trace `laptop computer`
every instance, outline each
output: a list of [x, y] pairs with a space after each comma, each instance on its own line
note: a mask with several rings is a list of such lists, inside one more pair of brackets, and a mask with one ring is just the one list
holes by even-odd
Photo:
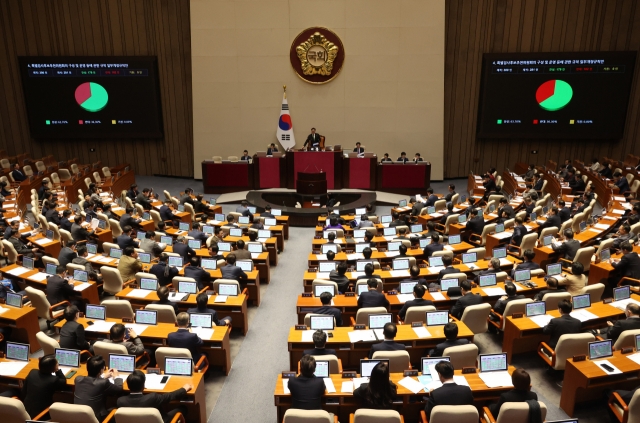
[[625, 300], [629, 298], [630, 298], [630, 286], [626, 286], [618, 287], [613, 289], [613, 297], [614, 301], [618, 301]]
[[413, 224], [415, 225], [411, 225], [410, 229], [411, 233], [419, 233], [423, 231], [423, 227], [422, 224]]
[[80, 351], [78, 350], [67, 349], [59, 348], [55, 348], [55, 355], [59, 365], [66, 367], [72, 367], [76, 368], [80, 367]]
[[526, 270], [516, 270], [514, 276], [515, 283], [516, 282], [523, 282], [527, 281], [531, 279], [531, 273], [529, 269], [524, 269]]
[[330, 272], [336, 269], [338, 263], [337, 262], [329, 261], [320, 261], [319, 264], [318, 268], [318, 272], [325, 273]]
[[426, 322], [427, 326], [438, 326], [447, 324], [449, 321], [449, 316], [447, 311], [426, 311]]
[[139, 309], [135, 311], [135, 322], [138, 324], [157, 325], [157, 310], [149, 310]]
[[507, 353], [503, 353], [493, 354], [480, 354], [479, 359], [479, 368], [480, 372], [487, 372], [508, 371]]
[[140, 289], [148, 290], [153, 291], [157, 290], [158, 286], [158, 282], [157, 279], [149, 278], [141, 278], [140, 281]]
[[33, 270], [34, 268], [34, 264], [35, 260], [34, 259], [29, 257], [23, 256], [23, 259], [22, 266], [28, 269]]
[[456, 245], [461, 243], [461, 235], [457, 234], [459, 235], [450, 235], [448, 239], [448, 244], [451, 245]]
[[364, 229], [354, 229], [353, 234], [353, 238], [364, 238], [366, 234], [367, 231]]
[[198, 290], [197, 289], [197, 282], [183, 281], [179, 281], [178, 284], [178, 292], [181, 293], [196, 294]]
[[444, 266], [444, 264], [441, 256], [437, 256], [437, 257], [432, 256], [428, 258], [428, 261], [429, 267], [440, 267]]
[[244, 272], [251, 272], [253, 269], [253, 264], [252, 260], [238, 260], [240, 261], [236, 261], [236, 265], [241, 268]]
[[574, 310], [580, 309], [587, 308], [591, 306], [590, 294], [584, 294], [582, 295], [573, 296], [572, 298], [573, 306]]
[[497, 224], [495, 229], [495, 233], [499, 233], [504, 232], [505, 228], [503, 223], [499, 223], [501, 224]]
[[225, 215], [220, 213], [216, 213], [215, 215], [214, 213], [214, 220], [218, 222], [224, 222], [226, 221], [226, 217]]
[[151, 254], [147, 253], [138, 253], [138, 258], [142, 263], [149, 264], [151, 261]]
[[635, 345], [636, 351], [640, 351], [640, 334], [635, 336]]
[[210, 270], [216, 270], [217, 268], [217, 260], [213, 259], [207, 259], [203, 258], [201, 261], [201, 266], [203, 269]]
[[180, 212], [184, 212], [185, 210], [185, 206], [183, 204], [179, 204], [177, 207], [177, 210]]
[[135, 369], [135, 355], [111, 354], [109, 354], [109, 367], [117, 370], [122, 373], [132, 373]]
[[257, 210], [258, 209], [254, 206], [249, 206], [248, 209], [251, 214], [256, 214]]
[[210, 198], [209, 201], [209, 205], [214, 206], [216, 205], [217, 201], [217, 199], [215, 198]]
[[368, 285], [366, 284], [359, 284], [361, 285], [356, 285], [357, 289], [357, 296], [360, 296], [362, 293], [367, 291], [368, 289]]
[[463, 253], [462, 256], [462, 261], [464, 264], [475, 263], [477, 260], [477, 253], [475, 252], [471, 252], [473, 253]]
[[555, 263], [551, 264], [548, 264], [546, 268], [546, 272], [547, 276], [554, 276], [558, 275], [562, 273], [562, 267], [561, 263]]
[[208, 235], [213, 235], [214, 233], [214, 227], [209, 225], [204, 225], [202, 228], [203, 233], [207, 234]]
[[87, 251], [90, 254], [97, 254], [97, 248], [98, 248], [97, 244], [94, 244], [88, 243], [84, 245], [86, 245]]
[[392, 261], [392, 266], [393, 270], [408, 270], [410, 266], [410, 262], [409, 259], [403, 259], [396, 259]]
[[188, 358], [166, 357], [165, 360], [165, 368], [164, 375], [188, 376], [192, 376], [193, 368], [192, 359]]
[[236, 237], [242, 237], [243, 235], [243, 230], [240, 228], [230, 228], [229, 231], [229, 236]]
[[197, 250], [201, 248], [201, 241], [199, 240], [188, 240], [188, 246], [195, 250]]
[[183, 257], [169, 256], [168, 261], [169, 266], [179, 267], [183, 267]]
[[12, 360], [25, 361], [29, 361], [29, 351], [30, 345], [21, 343], [10, 342], [6, 342], [6, 358]]
[[258, 233], [258, 238], [261, 239], [267, 239], [271, 238], [271, 231], [269, 230], [259, 230]]
[[601, 262], [606, 262], [610, 259], [611, 253], [610, 249], [602, 249], [600, 253], [600, 258]]
[[442, 279], [440, 282], [441, 287], [441, 291], [447, 291], [451, 288], [455, 288], [459, 287], [459, 279], [457, 278], [451, 278], [449, 279]]
[[314, 373], [315, 377], [320, 378], [326, 378], [330, 377], [329, 368], [329, 361], [323, 360], [316, 360], [316, 367]]
[[92, 305], [90, 304], [86, 306], [85, 315], [87, 319], [105, 320], [106, 318], [106, 306], [96, 305]]
[[440, 362], [441, 361], [445, 361], [450, 362], [450, 357], [446, 356], [442, 356], [444, 357], [422, 357], [421, 360], [421, 372], [423, 375], [427, 375], [431, 376], [430, 370], [430, 366], [434, 366]]
[[548, 235], [548, 236], [543, 237], [542, 242], [543, 246], [548, 246], [552, 244], [554, 240], [554, 238], [552, 235]]
[[77, 281], [86, 282], [88, 281], [88, 273], [85, 271], [75, 269], [74, 272], [73, 279]]
[[213, 327], [212, 314], [208, 313], [189, 313], [190, 323], [191, 327], [211, 328]]
[[324, 316], [310, 316], [310, 330], [333, 330], [335, 327], [335, 318], [331, 315]]
[[585, 221], [581, 221], [583, 222], [580, 222], [579, 226], [580, 232], [584, 232], [587, 228], [587, 223]]
[[336, 255], [338, 252], [338, 248], [337, 244], [323, 244], [321, 247], [322, 254], [326, 254], [330, 251], [333, 251]]
[[218, 295], [231, 296], [235, 296], [239, 295], [238, 290], [238, 285], [232, 284], [227, 284], [221, 283], [217, 285], [218, 287]]
[[122, 249], [112, 248], [111, 248], [109, 253], [109, 257], [117, 259], [120, 259], [122, 255]]
[[219, 252], [230, 252], [231, 250], [231, 243], [227, 242], [218, 242], [218, 246]]
[[397, 242], [388, 242], [387, 246], [387, 250], [390, 252], [400, 251], [399, 250], [401, 244], [402, 246], [402, 242], [395, 241]]
[[380, 329], [384, 328], [385, 324], [392, 322], [392, 313], [381, 313], [379, 314], [370, 314], [368, 317], [368, 325], [369, 329]]
[[146, 232], [142, 231], [138, 231], [136, 237], [140, 240], [146, 239]]
[[398, 206], [399, 208], [406, 207], [407, 205], [407, 200], [405, 199], [398, 201]]
[[334, 285], [315, 285], [314, 288], [314, 296], [319, 298], [321, 294], [325, 292], [329, 292], [332, 296], [335, 296], [336, 294]]
[[417, 283], [418, 282], [400, 282], [399, 289], [400, 294], [410, 294], [412, 293], [414, 288]]
[[388, 227], [383, 229], [383, 235], [386, 236], [395, 236], [396, 234], [396, 227]]
[[163, 243], [169, 246], [171, 246], [173, 243], [173, 237], [169, 236], [161, 236], [161, 243]]
[[355, 244], [355, 252], [361, 254], [363, 253], [364, 249], [368, 247], [370, 248], [370, 244], [366, 243], [359, 243]]
[[[98, 228], [101, 229], [106, 230], [108, 225], [107, 221], [101, 219], [99, 220], [98, 221]], [[151, 220], [149, 219], [144, 219], [147, 220]]]
[[373, 266], [373, 260], [360, 260], [356, 261], [356, 271], [358, 272], [362, 272], [364, 271], [367, 264], [372, 264]]
[[249, 217], [247, 216], [240, 216], [238, 219], [238, 223], [241, 224], [249, 224]]
[[492, 251], [492, 257], [494, 258], [503, 259], [501, 258], [506, 258], [507, 254], [506, 246], [501, 248], [494, 248]]
[[467, 216], [464, 214], [458, 216], [458, 223], [463, 223], [467, 222]]
[[23, 304], [23, 295], [15, 293], [7, 292], [6, 295], [6, 305], [13, 306], [11, 307], [21, 308]]
[[381, 225], [382, 224], [387, 224], [392, 222], [392, 216], [390, 215], [382, 215], [380, 218]]
[[589, 343], [589, 359], [593, 360], [606, 357], [611, 357], [613, 354], [613, 341], [609, 339], [605, 340], [592, 342]]
[[542, 301], [537, 302], [527, 303], [525, 306], [525, 313], [526, 317], [531, 317], [539, 315], [543, 315], [546, 314], [546, 303]]
[[282, 214], [282, 210], [280, 209], [272, 209], [271, 212], [272, 215], [277, 216], [281, 216]]
[[265, 218], [264, 221], [264, 225], [267, 226], [275, 226], [277, 225], [277, 221], [276, 218]]
[[428, 207], [427, 208], [427, 214], [432, 214], [436, 213], [436, 211], [435, 206], [430, 206]]
[[179, 230], [182, 231], [189, 231], [190, 229], [190, 224], [186, 222], [180, 222], [179, 225]]
[[360, 216], [364, 214], [366, 214], [366, 208], [356, 208], [355, 210], [355, 214], [356, 216]]
[[45, 273], [47, 273], [49, 275], [56, 275], [57, 267], [58, 266], [52, 263], [47, 263], [45, 269]]
[[420, 244], [420, 248], [424, 249], [425, 247], [431, 243], [432, 239], [430, 238], [420, 238], [419, 242]]
[[373, 359], [369, 360], [361, 359], [360, 362], [360, 376], [364, 378], [365, 377], [370, 377], [373, 369], [377, 364], [381, 362], [385, 362], [388, 367], [389, 363], [389, 359]]
[[496, 276], [495, 274], [489, 274], [491, 275], [487, 275], [479, 276], [479, 286], [482, 287], [492, 286], [497, 285], [497, 281]]

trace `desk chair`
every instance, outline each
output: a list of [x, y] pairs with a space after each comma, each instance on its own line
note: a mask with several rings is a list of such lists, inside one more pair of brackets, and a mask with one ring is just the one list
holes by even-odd
[[[0, 414], [4, 423], [23, 423], [32, 419], [27, 412], [22, 401], [18, 399], [6, 397], [0, 397]], [[46, 414], [48, 410], [46, 410], [33, 418], [37, 421]]]
[[437, 212], [446, 208], [446, 200], [442, 199], [441, 200], [437, 200], [434, 204], [435, 210]]
[[559, 229], [556, 227], [547, 227], [549, 228], [545, 228], [540, 232], [539, 239], [541, 240], [545, 238], [547, 236], [554, 236], [558, 234]]
[[100, 304], [106, 307], [106, 318], [122, 319], [124, 317], [134, 319], [135, 315], [132, 306], [128, 300], [105, 300]]
[[613, 350], [620, 350], [625, 347], [635, 347], [635, 336], [640, 334], [640, 328], [635, 330], [626, 330], [622, 332], [618, 338], [613, 346]]
[[610, 239], [606, 239], [602, 240], [594, 254], [599, 258], [602, 250], [613, 248], [612, 247], [615, 240], [614, 238], [608, 238]]
[[11, 167], [10, 161], [6, 158], [2, 158], [0, 161], [0, 165], [1, 165], [3, 169], [10, 169]]
[[590, 299], [592, 304], [601, 300], [603, 294], [605, 289], [605, 285], [601, 283], [595, 283], [597, 284], [588, 285], [581, 289], [581, 294], [590, 294]]
[[[65, 403], [59, 402], [55, 402], [46, 411], [48, 411], [51, 417], [51, 421], [55, 421], [69, 423], [99, 423], [95, 416], [93, 410], [90, 406]], [[116, 410], [113, 410], [104, 421], [105, 422], [111, 420]]]
[[440, 257], [449, 256], [453, 261], [454, 256], [453, 251], [447, 250], [443, 250], [441, 251], [437, 251], [432, 254], [432, 257]]
[[99, 172], [95, 171], [93, 174], [94, 179], [97, 186], [101, 187], [103, 183], [102, 180], [101, 176], [100, 176]]
[[[112, 411], [115, 415], [115, 422], [120, 423], [164, 423], [160, 412], [156, 408], [132, 407], [122, 407]], [[186, 418], [179, 412], [174, 415], [174, 416], [170, 423], [186, 423]]]
[[[213, 282], [213, 289], [217, 294], [219, 291], [219, 285], [222, 284], [233, 284], [237, 286], [237, 292], [239, 292], [243, 294], [248, 295], [248, 288], [245, 288], [245, 289], [241, 291], [241, 287], [239, 282], [235, 280], [225, 279], [221, 278], [214, 281]], [[218, 263], [218, 267], [220, 267], [220, 263]]]
[[453, 279], [457, 278], [459, 281], [459, 283], [461, 283], [466, 280], [468, 279], [467, 274], [465, 273], [452, 273], [444, 275], [442, 279]]
[[564, 370], [568, 358], [572, 358], [573, 356], [582, 354], [587, 355], [589, 351], [588, 344], [594, 341], [595, 337], [590, 333], [582, 333], [578, 334], [566, 334], [561, 336], [554, 350], [545, 342], [540, 342], [538, 349], [538, 354], [553, 370]]
[[471, 343], [469, 344], [449, 347], [444, 350], [443, 356], [449, 356], [451, 364], [452, 364], [455, 370], [460, 370], [465, 367], [477, 367], [477, 359], [479, 350], [476, 344]]
[[350, 414], [350, 418], [349, 423], [404, 423], [404, 420], [397, 410], [383, 410], [360, 408], [354, 413]]
[[[343, 370], [342, 363], [340, 359], [336, 356], [332, 354], [328, 354], [324, 355], [315, 355], [313, 356], [316, 361], [329, 361], [329, 374], [341, 374]], [[298, 362], [298, 366], [297, 371], [299, 375], [300, 372], [300, 362]]]
[[334, 414], [333, 419], [327, 411], [321, 410], [288, 409], [284, 414], [283, 423], [338, 423], [338, 416]]
[[134, 208], [134, 204], [133, 202], [129, 197], [125, 197], [124, 199], [125, 201], [126, 207], [131, 207], [129, 208], [136, 209]]
[[536, 203], [536, 205], [532, 211], [532, 212], [536, 214], [536, 216], [542, 216], [542, 211], [543, 207], [542, 204], [538, 205], [537, 204], [542, 202], [545, 200], [538, 200]]
[[351, 323], [353, 327], [356, 324], [361, 324], [368, 325], [368, 319], [370, 314], [376, 314], [387, 313], [386, 307], [366, 307], [358, 310], [355, 319], [351, 316]]
[[48, 225], [49, 229], [53, 231], [53, 239], [56, 240], [60, 241], [61, 239], [61, 234], [58, 225], [54, 224], [56, 223], [49, 222]]
[[[126, 347], [121, 344], [115, 344], [110, 342], [98, 341], [93, 344], [94, 351], [94, 355], [100, 355], [103, 357], [108, 358], [110, 354], [116, 354], [127, 355], [129, 354]], [[150, 360], [148, 353], [146, 351], [141, 355], [135, 358], [137, 369], [146, 369]]]
[[467, 251], [467, 253], [476, 253], [477, 260], [482, 260], [485, 258], [486, 254], [486, 249], [483, 247], [475, 247], [477, 248], [473, 248]]
[[45, 319], [48, 329], [47, 334], [53, 334], [51, 324], [59, 320], [63, 315], [64, 309], [54, 310], [56, 308], [62, 306], [70, 306], [71, 304], [66, 300], [56, 304], [51, 305], [43, 291], [27, 286], [25, 290], [30, 301], [33, 307], [35, 307], [39, 318]]
[[[490, 214], [489, 210], [493, 204], [494, 208], [494, 213], [498, 213], [497, 212], [499, 208], [499, 199], [503, 198], [502, 194], [498, 196], [492, 195], [485, 206], [483, 210], [483, 214]], [[491, 197], [500, 197], [497, 199], [491, 200]]]
[[38, 224], [43, 228], [46, 230], [50, 229], [49, 228], [49, 224], [45, 216], [41, 214], [40, 213], [37, 217]]
[[68, 271], [70, 275], [73, 275], [74, 274], [74, 270], [79, 270], [83, 271], [85, 270], [85, 266], [80, 265], [72, 263], [68, 263], [66, 266], [66, 270]]
[[410, 362], [410, 356], [408, 351], [398, 350], [400, 351], [377, 351], [373, 353], [372, 359], [389, 359], [389, 369], [390, 373], [401, 373], [405, 371], [403, 370], [408, 370], [412, 369]]
[[[356, 281], [356, 284], [354, 288], [354, 292], [358, 292], [359, 287], [362, 286], [367, 286], [367, 291], [368, 289], [368, 279], [361, 279]], [[383, 293], [383, 283], [381, 279], [380, 280], [378, 275], [374, 275], [374, 279], [378, 280], [378, 284], [376, 290], [381, 293]]]
[[314, 279], [312, 282], [312, 292], [315, 292], [315, 287], [318, 286], [333, 286], [334, 288], [334, 292], [338, 293], [338, 287], [337, 283], [332, 281], [321, 279]]
[[164, 190], [163, 191], [163, 195], [164, 193], [165, 200], [171, 201], [171, 196], [169, 192], [170, 191]]
[[453, 421], [457, 423], [478, 423], [479, 416], [477, 408], [472, 405], [440, 405], [433, 408], [431, 412], [430, 420], [429, 421], [424, 410], [421, 410], [421, 423], [449, 423]]
[[472, 233], [469, 238], [468, 242], [473, 245], [480, 246], [484, 246], [486, 243], [486, 237], [490, 234], [495, 232], [496, 228], [496, 223], [491, 223], [493, 224], [488, 224], [484, 226], [483, 230], [480, 236], [476, 234]]
[[103, 251], [108, 257], [112, 248], [118, 249], [120, 248], [117, 244], [110, 242], [104, 242], [102, 245]]
[[488, 317], [491, 310], [491, 305], [487, 303], [484, 303], [466, 307], [460, 320], [463, 323], [475, 334], [484, 333], [488, 331]]
[[585, 214], [586, 213], [582, 212], [574, 215], [573, 218], [572, 229], [576, 234], [580, 232], [580, 223], [586, 219]]
[[524, 223], [526, 220], [527, 213], [526, 210], [522, 210], [518, 212], [515, 215], [517, 219], [517, 217], [521, 217]]
[[149, 304], [145, 306], [145, 310], [153, 310], [157, 311], [157, 319], [158, 323], [168, 323], [173, 324], [177, 322], [176, 317], [175, 311], [172, 305], [158, 304]]
[[[156, 362], [161, 371], [165, 372], [165, 363], [167, 357], [188, 358], [194, 359], [189, 349], [184, 348], [166, 347], [159, 347], [155, 353]], [[206, 355], [202, 355], [197, 362], [193, 361], [192, 360], [194, 373], [205, 373], [208, 371], [209, 365], [208, 359]]]
[[127, 281], [123, 281], [120, 272], [116, 268], [112, 268], [108, 266], [102, 266], [101, 271], [103, 279], [103, 291], [112, 295], [116, 294], [123, 290], [125, 286], [135, 282], [135, 278]]
[[180, 200], [177, 198], [172, 196], [171, 199], [171, 201], [175, 210], [179, 209], [178, 208], [179, 203], [180, 205]]
[[33, 171], [31, 166], [29, 165], [25, 165], [22, 170], [26, 177], [27, 176], [33, 176]]
[[143, 278], [148, 279], [152, 279], [157, 280], [157, 276], [153, 274], [142, 272], [137, 272], [135, 275], [135, 282], [139, 287], [140, 285], [142, 277]]
[[450, 225], [457, 223], [458, 221], [459, 214], [453, 214], [448, 216], [446, 220], [444, 225], [437, 223], [435, 225], [435, 230], [443, 234], [448, 235], [449, 231]]
[[[44, 355], [48, 355], [55, 354], [55, 349], [60, 347], [59, 342], [52, 338], [47, 336], [44, 332], [40, 331], [36, 333], [36, 337], [38, 340], [43, 350]], [[90, 351], [86, 350], [82, 350], [80, 355], [85, 354], [91, 356]]]
[[46, 269], [46, 267], [47, 264], [53, 264], [57, 266], [59, 266], [59, 261], [55, 258], [48, 256], [42, 256], [42, 260]]
[[506, 321], [506, 317], [510, 316], [514, 313], [525, 313], [526, 304], [534, 301], [530, 298], [524, 298], [526, 299], [511, 300], [506, 306], [505, 310], [503, 314], [498, 313], [492, 310], [492, 314], [500, 319], [498, 322], [488, 319], [488, 323], [492, 325], [497, 329], [503, 331], [505, 326]]
[[64, 169], [60, 168], [58, 169], [59, 179], [63, 182], [71, 179], [72, 176], [71, 173], [69, 169]]
[[435, 306], [413, 306], [408, 308], [405, 317], [404, 321], [400, 320], [399, 315], [397, 320], [399, 324], [410, 324], [414, 322], [426, 322], [426, 311], [436, 311]]
[[506, 229], [511, 229], [515, 227], [515, 218], [513, 218], [511, 219], [506, 220], [503, 222], [505, 230]]
[[569, 219], [563, 223], [562, 224], [559, 230], [559, 233], [564, 233], [565, 230], [571, 227], [572, 227], [573, 221], [573, 219]]
[[542, 301], [545, 302], [546, 308], [547, 311], [554, 310], [558, 310], [558, 303], [563, 300], [571, 301], [571, 295], [567, 292], [560, 292], [556, 293], [548, 293], [543, 296]]
[[143, 215], [145, 211], [142, 205], [138, 203], [135, 203], [134, 207], [138, 215], [141, 216]]
[[496, 273], [496, 278], [497, 282], [506, 282], [508, 275], [506, 272], [501, 271], [501, 272]]
[[623, 423], [636, 423], [640, 422], [640, 390], [636, 390], [629, 404], [625, 403], [618, 393], [613, 392], [609, 398], [608, 403], [609, 408], [615, 416], [618, 422]]
[[2, 242], [4, 253], [7, 263], [7, 265], [12, 264], [16, 264], [20, 260], [22, 256], [18, 254], [13, 245], [8, 241], [3, 239]]
[[114, 219], [109, 219], [108, 222], [109, 222], [109, 226], [112, 232], [112, 236], [114, 240], [115, 239], [122, 234], [122, 229], [118, 221]]
[[[488, 407], [484, 407], [484, 412], [480, 419], [480, 423], [529, 423], [529, 405], [523, 402], [507, 402], [502, 405], [499, 411], [497, 421]], [[545, 404], [539, 401], [538, 401], [541, 411], [541, 418], [544, 423], [547, 413], [547, 409]]]
[[[507, 250], [508, 254], [518, 258], [523, 259], [524, 250], [525, 251], [528, 249], [534, 250], [535, 245], [538, 238], [538, 234], [536, 232], [532, 232], [527, 234], [523, 236], [520, 246], [510, 245]], [[516, 252], [509, 251], [511, 248], [519, 250]]]

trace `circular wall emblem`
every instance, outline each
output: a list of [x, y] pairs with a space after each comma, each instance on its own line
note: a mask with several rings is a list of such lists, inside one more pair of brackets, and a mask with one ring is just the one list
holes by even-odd
[[333, 32], [328, 29], [320, 27], [313, 27], [303, 30], [294, 40], [290, 49], [290, 61], [293, 68], [297, 75], [307, 82], [314, 84], [324, 84], [334, 79], [340, 71], [343, 65], [345, 58], [345, 52], [344, 47], [339, 37]]

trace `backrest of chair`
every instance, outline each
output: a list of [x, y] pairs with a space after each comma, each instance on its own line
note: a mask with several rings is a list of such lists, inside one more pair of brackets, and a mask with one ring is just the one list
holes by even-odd
[[289, 409], [284, 413], [283, 423], [333, 423], [334, 421], [331, 416], [327, 411], [323, 410], [313, 410], [293, 409]]
[[65, 423], [98, 423], [93, 410], [90, 406], [86, 405], [71, 404], [67, 403], [56, 402], [51, 405], [49, 413], [51, 417], [52, 421], [64, 422]]
[[158, 347], [155, 353], [156, 362], [160, 370], [164, 372], [165, 368], [165, 362], [167, 357], [189, 358], [193, 358], [189, 349], [184, 348], [164, 347]]
[[40, 214], [40, 215], [37, 216], [38, 223], [46, 230], [50, 229], [49, 228], [48, 222], [45, 216]]
[[329, 363], [329, 373], [332, 374], [339, 374], [340, 372], [340, 367], [339, 360], [336, 355], [328, 354], [326, 355], [317, 355], [313, 357], [317, 361], [328, 361]]
[[157, 319], [158, 323], [172, 323], [170, 324], [176, 323], [176, 316], [175, 311], [172, 305], [152, 304], [147, 304], [144, 309], [151, 310], [157, 310]]
[[63, 245], [65, 244], [69, 241], [73, 240], [73, 238], [70, 232], [64, 229], [62, 229], [60, 228], [59, 230], [61, 241]]
[[404, 324], [410, 324], [414, 322], [426, 322], [426, 311], [434, 311], [436, 310], [434, 306], [412, 306], [407, 309], [406, 314], [404, 320]]
[[614, 350], [620, 350], [625, 347], [636, 347], [635, 340], [635, 336], [640, 334], [640, 329], [636, 329], [634, 330], [626, 330], [622, 332], [618, 338], [613, 346]]
[[108, 358], [110, 354], [129, 354], [125, 345], [101, 341], [96, 341], [93, 346], [94, 351], [94, 355], [100, 355], [104, 358]]
[[640, 423], [640, 390], [636, 390], [631, 400], [628, 405], [628, 418], [627, 423]]
[[558, 293], [548, 293], [544, 295], [542, 299], [545, 303], [547, 311], [552, 310], [558, 310], [558, 303], [563, 300], [571, 300], [571, 295], [566, 292], [560, 292]]
[[456, 279], [456, 277], [459, 281], [460, 284], [468, 278], [466, 273], [448, 273], [450, 274], [445, 274], [442, 279]]
[[141, 272], [137, 272], [135, 275], [135, 279], [138, 286], [140, 286], [140, 282], [142, 278], [148, 279], [152, 279], [157, 280], [157, 276], [153, 274], [149, 273]]
[[453, 255], [453, 251], [447, 250], [440, 250], [442, 251], [437, 251], [432, 254], [432, 257], [439, 257], [448, 256], [453, 259], [454, 253]]
[[97, 183], [101, 183], [102, 179], [99, 173], [100, 172], [94, 171], [93, 174], [94, 179]]
[[476, 256], [477, 260], [482, 260], [485, 258], [486, 254], [486, 249], [483, 247], [476, 247], [478, 248], [473, 248], [467, 251], [469, 253], [476, 253]]
[[[524, 402], [505, 402], [500, 408], [496, 423], [529, 423], [530, 419], [529, 417], [530, 413], [528, 404]], [[545, 422], [547, 411], [546, 405], [538, 400], [540, 408], [542, 421]]]
[[590, 294], [590, 299], [592, 304], [601, 300], [603, 294], [605, 289], [605, 285], [601, 283], [595, 283], [597, 284], [588, 285], [581, 289], [581, 294]]
[[451, 423], [453, 420], [457, 423], [477, 423], [479, 419], [478, 411], [476, 407], [472, 405], [438, 405], [432, 409], [429, 421], [431, 423]]
[[32, 304], [36, 309], [38, 317], [48, 320], [54, 320], [49, 310], [51, 305], [47, 299], [45, 294], [43, 291], [27, 286], [25, 290], [29, 299]]
[[0, 397], [0, 414], [4, 423], [23, 423], [28, 420], [32, 419], [26, 411], [23, 403], [21, 400], [7, 397]]
[[584, 268], [585, 272], [589, 270], [591, 263], [591, 259], [595, 251], [595, 247], [589, 246], [591, 247], [585, 247], [578, 249], [575, 256], [573, 261], [582, 263]]
[[444, 350], [443, 355], [450, 357], [450, 361], [455, 370], [460, 370], [464, 367], [477, 367], [478, 348], [476, 344], [470, 343], [468, 344], [449, 347]]
[[486, 243], [486, 237], [490, 234], [496, 231], [496, 223], [491, 223], [493, 224], [489, 224], [485, 225], [481, 234], [481, 245], [485, 245]]
[[[114, 219], [109, 219], [109, 225], [112, 232], [112, 237], [115, 238], [120, 235], [122, 234], [122, 229], [118, 221]], [[104, 246], [103, 244], [103, 248], [104, 250]]]
[[630, 228], [630, 233], [631, 233], [635, 236], [636, 236], [640, 235], [640, 222], [633, 224]]
[[138, 214], [141, 216], [143, 215], [145, 211], [142, 205], [138, 203], [137, 202], [134, 206]]
[[392, 373], [401, 373], [405, 370], [408, 370], [410, 367], [410, 356], [408, 351], [404, 350], [398, 351], [376, 351], [373, 355], [372, 359], [389, 359], [389, 371]]
[[104, 242], [102, 245], [103, 250], [106, 255], [109, 256], [110, 252], [110, 251], [112, 248], [119, 249], [119, 248], [118, 244], [113, 243], [109, 242]]
[[110, 318], [119, 319], [125, 317], [133, 319], [135, 316], [131, 305], [128, 300], [105, 300], [100, 304], [106, 307], [106, 318]]
[[52, 230], [54, 235], [53, 239], [59, 241], [61, 238], [61, 236], [59, 228], [55, 223], [49, 222], [48, 225], [50, 230]]
[[580, 224], [584, 219], [585, 216], [583, 211], [574, 215], [572, 219], [573, 219], [572, 225], [571, 227], [574, 232], [574, 233], [578, 233], [580, 230], [579, 225], [580, 227]]
[[549, 236], [555, 236], [558, 232], [559, 229], [558, 228], [554, 226], [555, 227], [551, 227], [545, 228], [543, 229], [540, 234], [539, 239], [544, 239], [544, 237]]
[[437, 212], [446, 208], [446, 200], [442, 199], [441, 200], [437, 200], [434, 204], [435, 210]]
[[25, 165], [23, 168], [23, 173], [27, 176], [31, 176], [33, 175], [33, 171], [30, 165]]
[[532, 233], [526, 234], [522, 239], [520, 246], [521, 250], [521, 252], [520, 256], [522, 257], [523, 254], [525, 250], [529, 249], [534, 250], [536, 242], [538, 238], [538, 234], [534, 232]]
[[[220, 291], [219, 290], [218, 288], [220, 284], [229, 284], [236, 285], [237, 287], [237, 292], [239, 293], [242, 291], [239, 282], [235, 280], [225, 279], [220, 278], [222, 279], [216, 279], [213, 283], [213, 289], [216, 293]], [[218, 262], [218, 268], [220, 265], [219, 260]]]
[[513, 300], [508, 302], [503, 313], [503, 317], [505, 317], [503, 321], [503, 330], [504, 328], [504, 322], [506, 322], [506, 317], [510, 316], [516, 313], [524, 313], [526, 309], [526, 304], [533, 302], [532, 298], [526, 298], [522, 299]]
[[363, 324], [368, 325], [368, 318], [370, 314], [374, 314], [387, 313], [386, 307], [366, 307], [358, 310], [356, 316], [356, 324]]
[[60, 347], [59, 342], [54, 339], [48, 336], [44, 332], [40, 331], [36, 333], [36, 337], [38, 340], [43, 350], [44, 355], [50, 355], [55, 353], [55, 349]]
[[142, 422], [147, 423], [163, 423], [163, 419], [159, 410], [155, 408], [133, 407], [119, 407], [115, 414], [115, 419], [116, 423], [138, 423]]
[[112, 294], [116, 294], [123, 290], [123, 282], [122, 277], [120, 273], [116, 268], [112, 268], [108, 266], [102, 266], [101, 271], [103, 278], [103, 290], [108, 293]]
[[[536, 205], [532, 211], [534, 213], [538, 216], [540, 216], [542, 213], [542, 205]], [[535, 203], [537, 204], [543, 201], [544, 200], [537, 200], [539, 201]]]
[[452, 204], [457, 205], [459, 202], [460, 194], [457, 193], [452, 196], [451, 201]]
[[[489, 211], [492, 205], [493, 207], [494, 205], [494, 212], [497, 212], [498, 208], [498, 199], [491, 200], [489, 199], [483, 211], [484, 214], [488, 214], [490, 213]], [[502, 198], [501, 194], [499, 197]]]
[[491, 310], [491, 304], [486, 303], [466, 307], [460, 320], [469, 327], [469, 329], [475, 334], [487, 332], [487, 319]]
[[506, 282], [508, 275], [506, 272], [502, 271], [496, 273], [496, 281], [499, 282]]
[[383, 410], [360, 408], [354, 414], [353, 423], [400, 423], [402, 420], [400, 415], [397, 411], [393, 410]]
[[193, 206], [189, 203], [185, 203], [185, 211], [189, 213], [193, 222], [197, 221], [196, 220], [196, 217], [195, 212]]
[[312, 291], [315, 292], [315, 287], [319, 285], [322, 286], [333, 286], [334, 288], [334, 292], [337, 293], [338, 291], [338, 287], [337, 283], [332, 281], [320, 279], [314, 279], [312, 282]]
[[449, 216], [448, 216], [445, 223], [445, 228], [444, 233], [447, 234], [449, 233], [450, 225], [457, 223], [458, 221], [459, 214], [453, 214]]
[[4, 251], [5, 251], [8, 264], [13, 264], [17, 262], [18, 256], [17, 252], [11, 243], [7, 240], [2, 239], [2, 243]]
[[590, 333], [582, 333], [578, 334], [567, 334], [560, 336], [555, 349], [555, 365], [552, 367], [556, 370], [562, 370], [565, 368], [566, 360], [576, 355], [588, 354], [588, 343], [594, 341], [595, 337]]

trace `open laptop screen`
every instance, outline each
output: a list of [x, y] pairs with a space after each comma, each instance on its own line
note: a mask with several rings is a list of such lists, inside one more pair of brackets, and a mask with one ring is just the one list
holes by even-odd
[[373, 369], [379, 362], [386, 362], [388, 366], [389, 364], [389, 360], [387, 359], [379, 359], [367, 360], [361, 359], [360, 362], [360, 376], [363, 377], [370, 377]]
[[480, 372], [506, 371], [508, 370], [507, 353], [501, 353], [497, 354], [480, 354]]
[[605, 340], [603, 341], [589, 342], [589, 359], [592, 360], [601, 358], [605, 357], [609, 357], [613, 355], [612, 346], [612, 340]]

